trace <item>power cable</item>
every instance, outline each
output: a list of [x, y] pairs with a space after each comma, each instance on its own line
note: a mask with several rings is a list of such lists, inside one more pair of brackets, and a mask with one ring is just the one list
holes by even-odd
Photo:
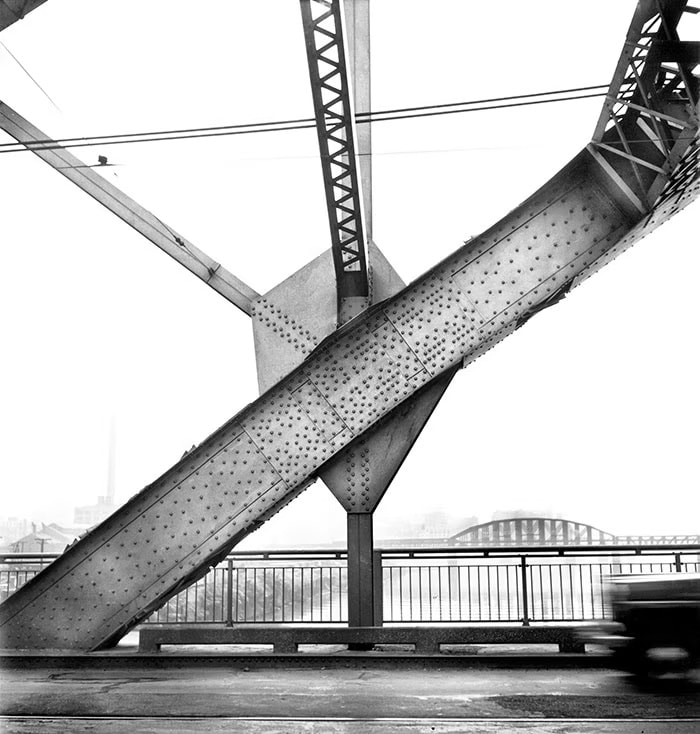
[[[315, 118], [300, 118], [287, 120], [147, 132], [64, 138], [0, 144], [0, 154], [30, 150], [48, 150], [60, 148], [87, 147], [142, 142], [154, 142], [270, 132], [276, 132], [315, 128]], [[588, 94], [571, 94], [548, 99], [533, 100], [528, 98], [567, 94], [573, 92], [602, 88], [608, 89], [606, 84], [593, 86], [463, 102], [402, 108], [357, 114], [355, 122], [361, 124], [481, 111], [591, 98], [605, 95], [605, 91]], [[505, 102], [505, 104], [491, 104], [494, 102]], [[514, 102], [508, 100], [528, 100]]]
[[587, 86], [542, 92], [516, 95], [511, 95], [502, 97], [477, 99], [466, 102], [448, 103], [401, 108], [396, 108], [374, 112], [358, 113], [355, 117], [370, 117], [374, 120], [374, 116], [388, 114], [419, 111], [429, 109], [437, 109], [479, 104], [484, 104], [524, 99], [532, 97], [549, 96], [553, 95], [589, 91], [597, 89], [608, 89], [609, 84], [600, 84], [598, 85]]

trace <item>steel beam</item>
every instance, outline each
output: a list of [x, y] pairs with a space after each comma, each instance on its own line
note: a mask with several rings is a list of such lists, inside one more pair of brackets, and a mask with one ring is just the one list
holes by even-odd
[[430, 386], [407, 400], [374, 428], [366, 433], [354, 444], [342, 452], [319, 471], [319, 475], [343, 507], [349, 513], [373, 513], [390, 485], [454, 376], [455, 370], [432, 382]]
[[[371, 55], [370, 32], [370, 0], [344, 0], [346, 39], [350, 83], [354, 104], [354, 113], [356, 117], [364, 113], [368, 115], [371, 111]], [[355, 145], [359, 164], [365, 231], [368, 243], [373, 242], [372, 172], [372, 123], [368, 121], [355, 128]], [[370, 255], [370, 263], [373, 270], [374, 263]]]
[[345, 323], [366, 308], [371, 301], [371, 287], [359, 176], [357, 172], [353, 108], [348, 81], [343, 12], [340, 0], [300, 0], [324, 184], [336, 276], [339, 324]]
[[374, 552], [373, 539], [373, 513], [347, 513], [348, 565], [347, 589], [348, 603], [348, 626], [353, 627], [376, 627], [382, 625], [382, 578], [381, 559], [378, 552]]
[[98, 174], [89, 166], [50, 139], [40, 130], [7, 105], [0, 101], [0, 128], [21, 143], [56, 170], [165, 252], [246, 314], [252, 314], [252, 303], [260, 295], [191, 243]]

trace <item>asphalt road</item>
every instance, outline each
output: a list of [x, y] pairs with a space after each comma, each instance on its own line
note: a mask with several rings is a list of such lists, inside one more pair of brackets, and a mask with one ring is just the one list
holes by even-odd
[[218, 667], [193, 666], [180, 669], [138, 669], [113, 666], [107, 669], [40, 667], [5, 670], [0, 678], [2, 731], [10, 733], [104, 732], [110, 734], [130, 732], [221, 732], [261, 734], [301, 732], [325, 733], [406, 732], [445, 734], [504, 731], [555, 734], [626, 732], [700, 734], [700, 681], [662, 681], [644, 689], [633, 684], [627, 676], [612, 670], [540, 669], [409, 668], [367, 665], [363, 668]]

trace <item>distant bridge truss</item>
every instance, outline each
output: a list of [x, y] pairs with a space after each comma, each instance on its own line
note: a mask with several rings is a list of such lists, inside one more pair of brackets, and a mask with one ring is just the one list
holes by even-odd
[[612, 545], [616, 546], [689, 545], [700, 545], [700, 535], [624, 535], [618, 536], [586, 524], [560, 518], [524, 517], [501, 519], [469, 527], [448, 538], [451, 545], [481, 547], [506, 546], [589, 546]]
[[[676, 28], [687, 7], [686, 0], [640, 0], [591, 143], [515, 210], [406, 287], [371, 239], [371, 140], [364, 130], [353, 143], [353, 103], [357, 112], [369, 110], [369, 64], [339, 62], [337, 54], [349, 53], [351, 62], [369, 58], [367, 0], [356, 0], [346, 7], [345, 27], [336, 0], [301, 0], [316, 112], [329, 217], [331, 249], [268, 293], [259, 295], [63, 149], [45, 144], [49, 138], [8, 106], [0, 103], [0, 126], [252, 317], [261, 396], [223, 425], [0, 606], [0, 632], [7, 647], [97, 649], [111, 645], [169, 598], [202, 576], [237, 544], [321, 476], [348, 513], [348, 586], [354, 590], [349, 610], [350, 624], [372, 626], [372, 513], [455, 373], [474, 360], [688, 204], [699, 195], [697, 42], [680, 41]], [[326, 8], [333, 9], [333, 22], [320, 31]], [[4, 8], [0, 20], [6, 25], [13, 21]], [[347, 69], [352, 69], [354, 84], [348, 88]], [[348, 159], [359, 155], [359, 171]], [[332, 51], [332, 65], [323, 60]]]

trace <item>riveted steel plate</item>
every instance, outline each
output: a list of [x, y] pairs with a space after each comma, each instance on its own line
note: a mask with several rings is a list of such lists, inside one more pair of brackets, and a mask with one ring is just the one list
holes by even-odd
[[311, 381], [306, 381], [291, 394], [317, 427], [326, 441], [331, 442], [342, 432], [348, 428], [323, 395]]
[[[253, 323], [259, 384], [261, 392], [272, 386], [301, 363], [321, 341], [335, 330], [338, 315], [335, 276], [332, 254], [330, 250], [316, 258], [254, 303]], [[384, 422], [362, 439], [362, 445], [356, 449], [352, 446], [336, 455], [322, 475], [322, 479], [348, 511], [373, 510], [408, 452], [414, 439], [408, 437], [418, 433], [431, 413], [435, 404], [423, 397], [397, 419]], [[376, 245], [369, 242], [373, 302], [377, 303], [394, 295], [403, 288], [404, 284]], [[326, 440], [333, 440], [345, 426], [335, 415], [326, 415], [333, 410], [310, 380], [299, 390], [317, 392], [317, 416], [308, 414], [319, 426]], [[357, 485], [355, 468], [361, 463], [362, 486]], [[344, 299], [346, 308], [350, 299]]]
[[[248, 435], [237, 426], [227, 426], [214, 440], [190, 453], [174, 469], [141, 493], [108, 520], [62, 556], [60, 578], [37, 578], [23, 599], [12, 597], [10, 601], [19, 603], [2, 605], [0, 621], [12, 620], [14, 615], [27, 609], [38, 608], [40, 615], [23, 614], [21, 627], [3, 628], [4, 643], [16, 647], [14, 636], [20, 633], [20, 641], [29, 636], [45, 647], [74, 647], [76, 639], [83, 639], [90, 645], [101, 641], [94, 637], [96, 630], [108, 629], [115, 617], [124, 618], [126, 597], [135, 614], [163, 589], [170, 589], [225, 543], [236, 530], [249, 524], [247, 515], [253, 505], [259, 508], [271, 505], [288, 489]], [[46, 608], [44, 596], [50, 589], [52, 606]]]
[[363, 512], [369, 513], [374, 511], [453, 377], [454, 373], [449, 373], [433, 381], [425, 388], [404, 402], [375, 427], [366, 432], [353, 444], [338, 455], [319, 472], [320, 476], [346, 511], [354, 513]]
[[[338, 321], [338, 306], [333, 259], [331, 251], [327, 250], [253, 303], [252, 319], [259, 387], [261, 393], [270, 388], [300, 364], [322, 340], [335, 331]], [[373, 304], [384, 300], [400, 291], [405, 285], [377, 246], [370, 241], [369, 250], [371, 269]]]

